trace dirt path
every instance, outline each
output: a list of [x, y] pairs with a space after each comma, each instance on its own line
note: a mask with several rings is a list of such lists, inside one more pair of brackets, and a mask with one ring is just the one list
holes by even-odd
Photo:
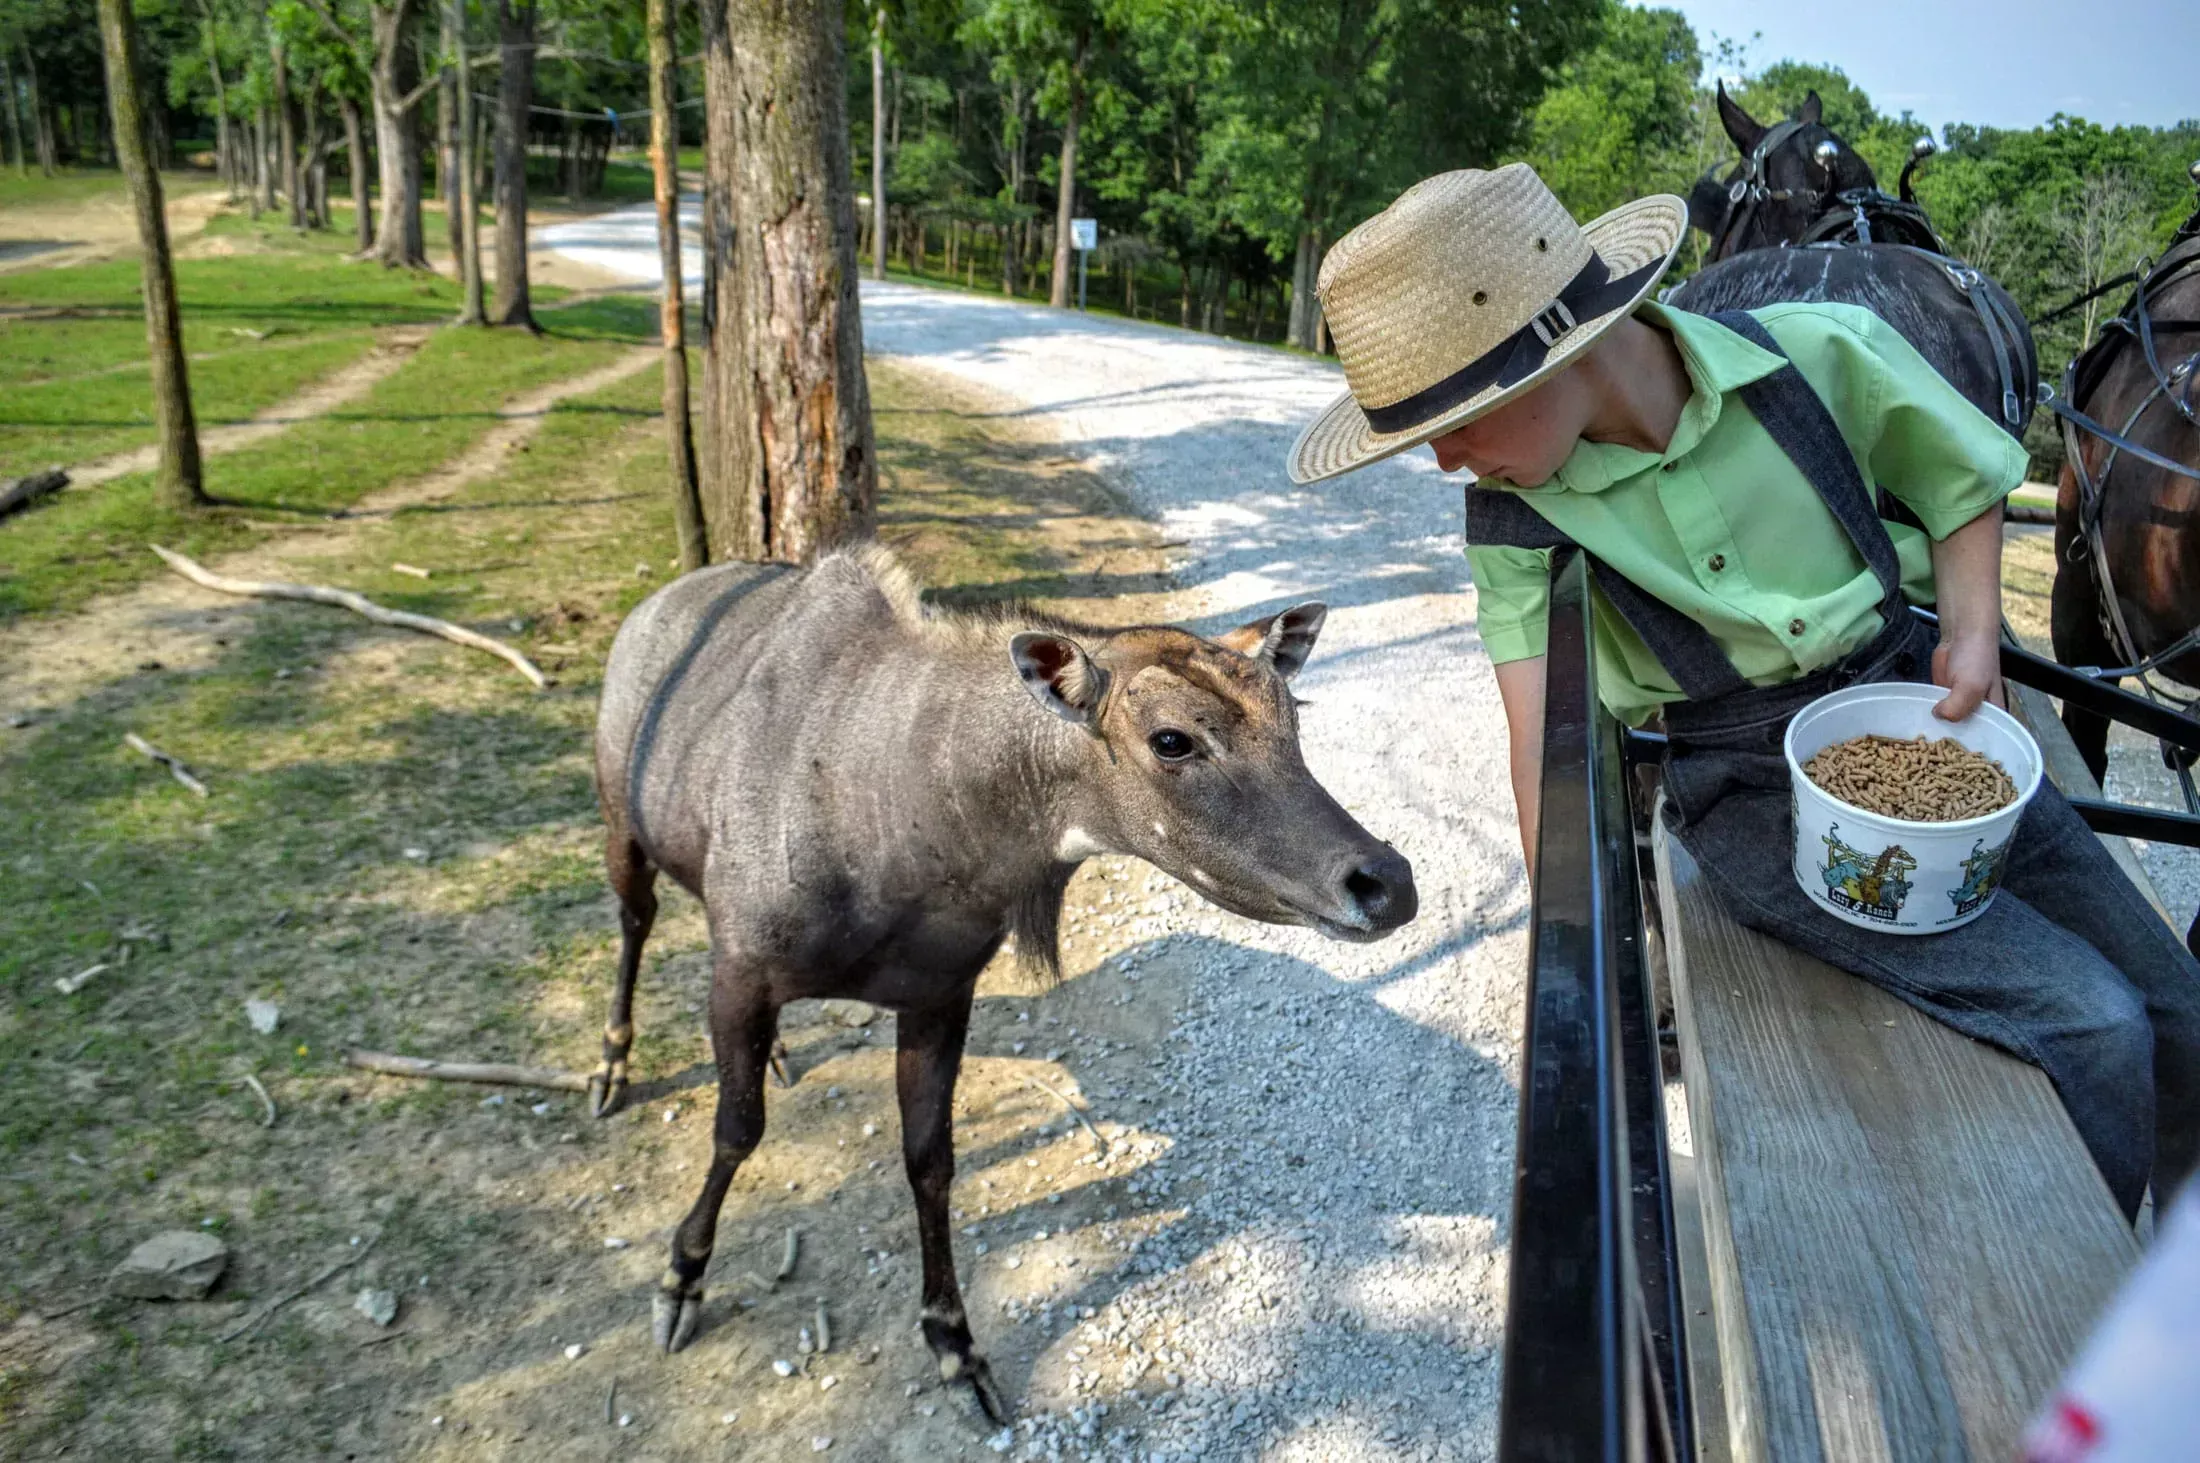
[[[272, 437], [301, 422], [328, 414], [358, 399], [395, 372], [428, 340], [432, 327], [402, 326], [378, 330], [374, 347], [360, 360], [312, 383], [290, 397], [266, 407], [245, 423], [201, 428], [199, 435], [201, 456], [223, 455]], [[95, 486], [132, 473], [151, 471], [158, 463], [158, 446], [148, 446], [91, 460], [68, 468], [72, 489]]]
[[[79, 264], [137, 247], [136, 223], [127, 192], [118, 186], [90, 197], [11, 207], [0, 221], [0, 274], [22, 269]], [[172, 246], [195, 238], [224, 206], [225, 196], [220, 184], [180, 181], [175, 175], [163, 174], [165, 213]]]

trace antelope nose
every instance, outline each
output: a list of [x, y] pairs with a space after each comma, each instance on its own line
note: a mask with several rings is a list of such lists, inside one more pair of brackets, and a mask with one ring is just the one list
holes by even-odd
[[1372, 930], [1390, 930], [1409, 922], [1417, 912], [1417, 893], [1410, 862], [1391, 848], [1386, 847], [1362, 859], [1344, 876], [1343, 889], [1347, 906], [1355, 910]]

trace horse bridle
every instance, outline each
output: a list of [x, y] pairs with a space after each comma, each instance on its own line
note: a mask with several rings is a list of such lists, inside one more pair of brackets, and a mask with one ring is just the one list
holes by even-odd
[[[1727, 202], [1718, 228], [1712, 233], [1709, 257], [1714, 261], [1723, 258], [1729, 242], [1743, 230], [1759, 204], [1768, 201], [1786, 201], [1795, 196], [1795, 189], [1769, 189], [1764, 182], [1765, 165], [1773, 152], [1808, 124], [1789, 118], [1769, 128], [1746, 156], [1727, 189]], [[1812, 190], [1813, 196], [1824, 197], [1823, 190]], [[1715, 163], [1709, 172], [1716, 173]]]
[[[2175, 281], [2200, 272], [2200, 249], [2157, 271], [2155, 261], [2141, 261], [2131, 304], [2104, 326], [2098, 338], [2065, 366], [2060, 389], [2045, 402], [2061, 420], [2066, 455], [2078, 490], [2077, 532], [2067, 551], [2076, 564], [2081, 554], [2091, 558], [2098, 600], [2096, 611], [2115, 651], [2127, 664], [2088, 671], [2104, 678], [2138, 677], [2150, 696], [2191, 708], [2194, 698], [2174, 697], [2153, 687], [2146, 675], [2200, 647], [2200, 624], [2154, 655], [2140, 656], [2115, 592], [2100, 526], [2108, 478], [2119, 456], [2128, 456], [2184, 477], [2200, 481], [2200, 466], [2179, 463], [2131, 440], [2129, 435], [2148, 408], [2165, 399], [2185, 421], [2200, 429], [2200, 412], [2193, 400], [2194, 380], [2200, 376], [2200, 347], [2165, 368], [2156, 345], [2157, 334], [2200, 334], [2200, 319], [2155, 319], [2147, 298]], [[2097, 389], [2126, 338], [2137, 342], [2155, 385], [2115, 430], [2085, 413], [2076, 403]], [[2088, 465], [2081, 448], [2081, 433], [2097, 437], [2109, 448], [2097, 474]], [[2168, 253], [2200, 237], [2199, 209], [2174, 234]], [[2188, 785], [2188, 803], [2195, 800]]]

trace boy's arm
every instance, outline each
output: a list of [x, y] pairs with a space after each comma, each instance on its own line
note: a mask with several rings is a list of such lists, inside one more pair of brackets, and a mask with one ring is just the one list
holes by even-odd
[[1940, 639], [1932, 661], [1933, 681], [1950, 692], [1933, 710], [1939, 718], [1957, 722], [1976, 710], [1982, 699], [2006, 707], [1999, 671], [2001, 605], [2002, 505], [1998, 500], [1975, 518], [1931, 545], [1940, 623]]
[[1534, 875], [1539, 815], [1541, 752], [1544, 714], [1546, 657], [1539, 655], [1532, 658], [1502, 662], [1494, 667], [1507, 723], [1510, 747], [1510, 766], [1523, 854], [1531, 879]]

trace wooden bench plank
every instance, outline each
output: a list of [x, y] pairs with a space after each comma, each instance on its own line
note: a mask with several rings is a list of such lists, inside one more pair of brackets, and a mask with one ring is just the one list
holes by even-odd
[[1662, 821], [1653, 834], [1667, 952], [1680, 1035], [1731, 1454], [1737, 1460], [2006, 1459], [2138, 1251], [2044, 1074], [1927, 1019], [1869, 984], [1731, 923]]

